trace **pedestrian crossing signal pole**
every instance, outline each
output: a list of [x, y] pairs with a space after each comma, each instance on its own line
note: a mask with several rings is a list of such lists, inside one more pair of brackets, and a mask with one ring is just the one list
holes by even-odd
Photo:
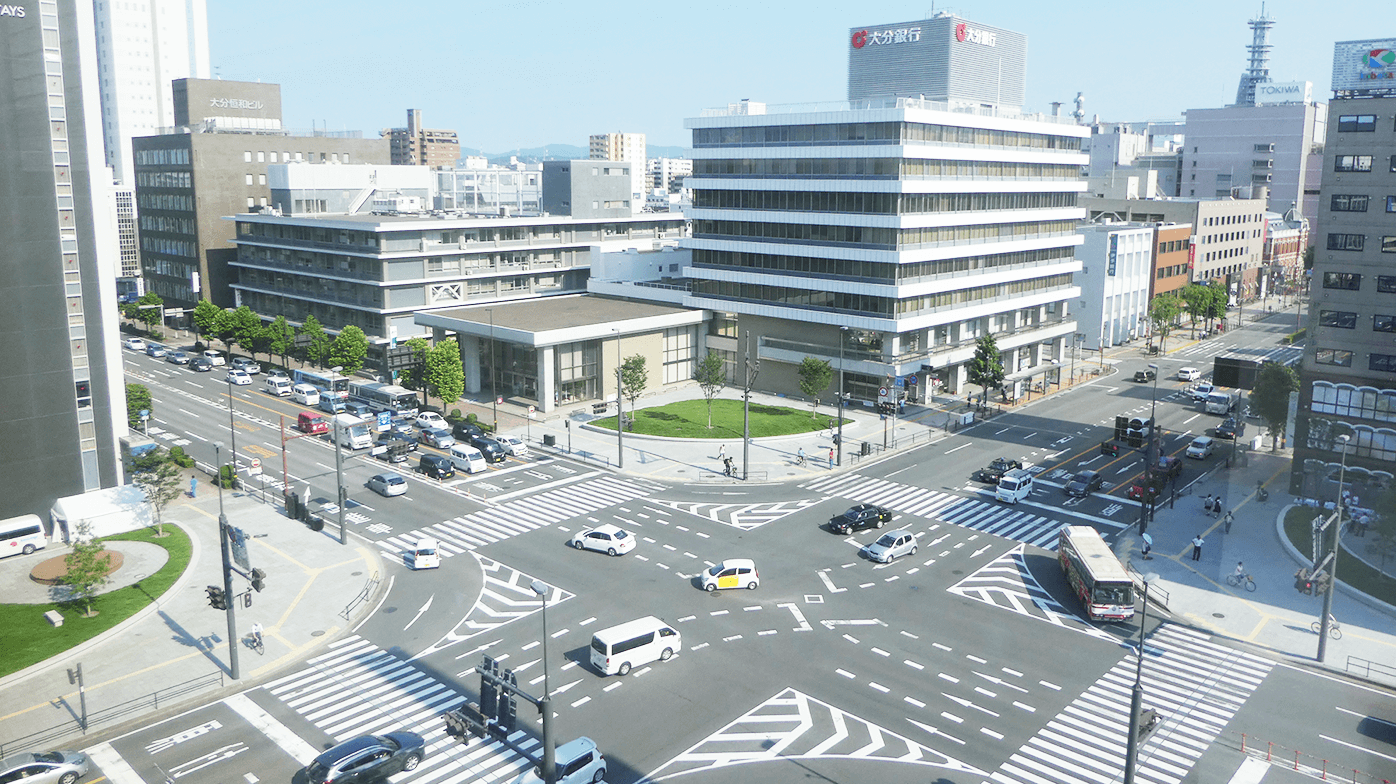
[[221, 473], [221, 453], [223, 446], [221, 442], [216, 442], [214, 446], [215, 450], [215, 462], [219, 469], [218, 483], [219, 511], [218, 519], [224, 599], [227, 627], [229, 654], [229, 674], [231, 679], [238, 680], [240, 676], [238, 653], [238, 639], [236, 628], [234, 594], [232, 588], [232, 573], [230, 560], [230, 527], [223, 506], [223, 483]]
[[1157, 721], [1156, 713], [1151, 712], [1149, 723], [1145, 725], [1141, 722], [1144, 712], [1142, 708], [1143, 693], [1142, 684], [1142, 664], [1144, 652], [1144, 637], [1147, 618], [1147, 598], [1149, 583], [1159, 577], [1154, 572], [1143, 577], [1144, 586], [1142, 611], [1140, 617], [1136, 675], [1132, 690], [1130, 714], [1123, 782], [1127, 784], [1134, 784], [1138, 747], [1152, 729]]

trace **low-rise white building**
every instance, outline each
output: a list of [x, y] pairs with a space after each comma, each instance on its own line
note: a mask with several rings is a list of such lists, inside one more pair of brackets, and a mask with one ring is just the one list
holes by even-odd
[[1092, 223], [1079, 226], [1084, 242], [1077, 250], [1077, 258], [1084, 267], [1073, 278], [1081, 293], [1075, 313], [1082, 338], [1080, 345], [1087, 349], [1099, 350], [1144, 337], [1150, 333], [1148, 316], [1150, 285], [1153, 272], [1154, 226], [1135, 223]]

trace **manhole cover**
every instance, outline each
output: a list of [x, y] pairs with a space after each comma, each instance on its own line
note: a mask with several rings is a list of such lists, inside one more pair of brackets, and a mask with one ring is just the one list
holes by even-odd
[[1225, 618], [1225, 615], [1223, 613], [1215, 612], [1211, 614], [1213, 615], [1212, 616], [1219, 619]]
[[311, 633], [313, 637], [317, 637], [322, 636], [326, 633], [322, 630], [316, 630]]
[[364, 573], [361, 571], [356, 571], [351, 573], [351, 576], [360, 576]]
[[397, 608], [393, 607], [382, 608], [381, 612], [388, 614], [396, 612]]

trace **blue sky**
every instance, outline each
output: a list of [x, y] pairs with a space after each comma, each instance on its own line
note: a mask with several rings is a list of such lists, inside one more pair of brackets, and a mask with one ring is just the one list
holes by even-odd
[[[489, 2], [391, 3], [344, 0], [334, 3], [294, 0], [270, 5], [208, 0], [213, 74], [225, 79], [280, 83], [287, 126], [362, 130], [367, 138], [386, 127], [403, 126], [407, 108], [422, 109], [426, 127], [456, 129], [464, 146], [495, 153], [550, 144], [586, 145], [588, 134], [610, 131], [643, 132], [651, 145], [689, 145], [683, 121], [707, 108], [748, 98], [773, 104], [842, 100], [846, 96], [847, 28], [921, 19], [947, 9], [973, 20], [1028, 35], [1028, 110], [1047, 111], [1052, 100], [1070, 104], [1078, 91], [1085, 92], [1087, 113], [1112, 121], [1178, 118], [1184, 109], [1221, 106], [1233, 100], [1251, 36], [1246, 22], [1260, 13], [1259, 2], [1057, 2], [1003, 0], [950, 6], [925, 2], [659, 3], [618, 0], [609, 3]], [[1273, 20], [1271, 71], [1274, 81], [1312, 80], [1317, 98], [1327, 100], [1334, 41], [1396, 35], [1396, 16], [1377, 29], [1381, 5], [1270, 0], [1265, 9]]]

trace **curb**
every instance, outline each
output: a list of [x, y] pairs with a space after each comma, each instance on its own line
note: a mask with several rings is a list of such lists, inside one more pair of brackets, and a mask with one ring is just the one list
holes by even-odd
[[[1361, 591], [1338, 579], [1335, 583], [1337, 588], [1349, 597], [1375, 610], [1396, 618], [1396, 607]], [[1293, 545], [1285, 534], [1284, 521], [1289, 510], [1303, 505], [1291, 503], [1283, 507], [1277, 516], [1275, 529], [1277, 537], [1282, 547], [1295, 563], [1301, 566], [1308, 565], [1308, 561]]]

